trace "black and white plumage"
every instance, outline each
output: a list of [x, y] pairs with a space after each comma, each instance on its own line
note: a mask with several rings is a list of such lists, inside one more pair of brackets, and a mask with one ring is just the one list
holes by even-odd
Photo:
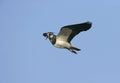
[[75, 47], [70, 44], [72, 43], [70, 43], [73, 38], [78, 34], [83, 31], [86, 31], [90, 29], [92, 25], [92, 23], [90, 22], [86, 22], [78, 24], [69, 25], [62, 27], [59, 33], [57, 34], [59, 35], [54, 35], [53, 32], [51, 32], [43, 33], [43, 36], [49, 39], [52, 44], [56, 47], [59, 48], [63, 48], [67, 49], [73, 53], [77, 54], [76, 50], [77, 51], [80, 51], [80, 49]]

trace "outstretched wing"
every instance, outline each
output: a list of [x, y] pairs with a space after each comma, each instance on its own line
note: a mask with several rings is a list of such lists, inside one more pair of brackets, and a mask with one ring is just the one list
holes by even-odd
[[70, 42], [73, 38], [75, 36], [81, 32], [84, 31], [86, 31], [91, 28], [92, 23], [90, 22], [87, 22], [83, 23], [71, 25], [66, 26], [62, 27], [57, 37], [58, 38], [64, 41], [66, 41]]

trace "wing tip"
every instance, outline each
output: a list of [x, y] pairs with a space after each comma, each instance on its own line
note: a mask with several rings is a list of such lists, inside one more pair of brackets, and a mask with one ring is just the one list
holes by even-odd
[[90, 25], [92, 25], [92, 22], [88, 21], [86, 23]]
[[92, 26], [92, 22], [88, 21], [86, 22], [84, 22], [84, 23], [86, 27], [84, 31], [85, 31], [89, 30]]

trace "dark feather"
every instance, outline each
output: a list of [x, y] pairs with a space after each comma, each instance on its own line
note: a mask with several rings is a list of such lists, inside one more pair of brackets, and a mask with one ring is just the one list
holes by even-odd
[[60, 37], [65, 38], [63, 39], [69, 42], [70, 42], [73, 38], [74, 37], [78, 34], [83, 31], [86, 31], [91, 28], [92, 23], [90, 22], [86, 22], [84, 23], [78, 24], [70, 25], [62, 27], [58, 35], [58, 37]]

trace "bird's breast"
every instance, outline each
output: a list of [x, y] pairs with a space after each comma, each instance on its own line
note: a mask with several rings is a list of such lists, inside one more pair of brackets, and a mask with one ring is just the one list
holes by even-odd
[[54, 45], [55, 47], [60, 48], [69, 48], [71, 46], [70, 43], [63, 41], [57, 40], [55, 44]]

